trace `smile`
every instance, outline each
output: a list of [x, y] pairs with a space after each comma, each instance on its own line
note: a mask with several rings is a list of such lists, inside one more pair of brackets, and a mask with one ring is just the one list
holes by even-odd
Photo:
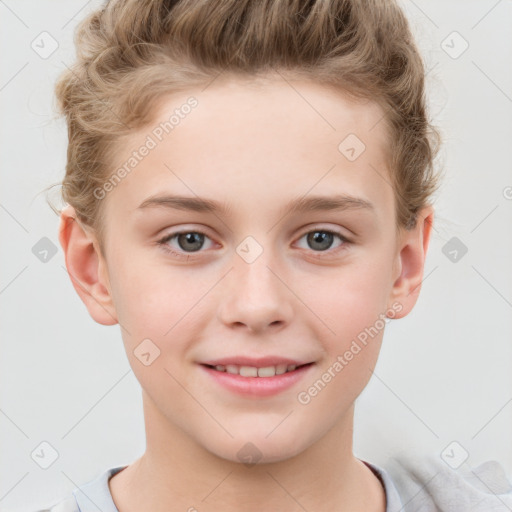
[[208, 379], [215, 386], [246, 398], [266, 398], [280, 393], [295, 386], [315, 368], [315, 362], [299, 365], [280, 365], [259, 367], [229, 364], [225, 365], [214, 365], [202, 364], [198, 365], [206, 374]]
[[219, 372], [223, 372], [244, 377], [272, 377], [294, 371], [299, 368], [313, 363], [309, 363], [301, 366], [281, 364], [274, 366], [259, 367], [249, 366], [243, 366], [231, 364], [225, 365], [205, 365]]

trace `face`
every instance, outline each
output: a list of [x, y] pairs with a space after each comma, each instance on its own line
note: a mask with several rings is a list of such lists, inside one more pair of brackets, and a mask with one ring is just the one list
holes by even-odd
[[[101, 268], [113, 317], [119, 322], [129, 362], [144, 391], [149, 419], [187, 433], [199, 446], [224, 459], [239, 461], [241, 447], [252, 442], [266, 462], [283, 460], [302, 452], [346, 420], [354, 402], [370, 378], [380, 348], [386, 317], [401, 317], [409, 306], [397, 300], [395, 285], [402, 269], [394, 200], [385, 163], [386, 135], [382, 109], [373, 103], [352, 103], [342, 94], [308, 82], [296, 82], [293, 87], [280, 79], [257, 84], [232, 79], [214, 82], [203, 91], [196, 89], [164, 98], [152, 123], [129, 137], [116, 157], [119, 167], [137, 151], [145, 154], [122, 179], [105, 193], [106, 235], [106, 258]], [[261, 376], [283, 371], [289, 364], [306, 365], [275, 377], [247, 377], [260, 369]], [[173, 130], [161, 129], [174, 113]], [[242, 376], [231, 374], [243, 365]]]

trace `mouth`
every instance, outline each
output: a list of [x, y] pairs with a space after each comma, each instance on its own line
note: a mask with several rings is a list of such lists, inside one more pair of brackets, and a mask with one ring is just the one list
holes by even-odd
[[216, 386], [236, 395], [249, 399], [266, 399], [292, 389], [307, 377], [311, 379], [313, 375], [315, 362], [294, 364], [287, 361], [272, 365], [267, 362], [262, 366], [252, 366], [245, 364], [215, 364], [203, 363], [199, 364], [207, 378]]
[[217, 365], [204, 364], [202, 365], [210, 369], [221, 373], [225, 373], [233, 375], [238, 375], [247, 378], [269, 378], [293, 372], [302, 368], [310, 366], [315, 363], [311, 362], [310, 363], [300, 364], [286, 364], [286, 363], [261, 367], [245, 365], [228, 364], [226, 365]]

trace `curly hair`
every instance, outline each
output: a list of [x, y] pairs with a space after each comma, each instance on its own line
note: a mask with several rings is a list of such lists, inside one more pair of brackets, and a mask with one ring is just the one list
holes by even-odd
[[94, 229], [98, 236], [101, 252], [104, 224], [102, 201], [95, 197], [94, 190], [104, 182], [111, 171], [116, 147], [120, 147], [124, 136], [150, 122], [158, 101], [166, 94], [209, 83], [222, 72], [246, 78], [257, 78], [278, 71], [284, 77], [306, 79], [339, 90], [355, 100], [374, 101], [383, 108], [383, 119], [389, 138], [386, 158], [396, 201], [397, 226], [410, 229], [416, 225], [418, 212], [429, 202], [439, 183], [439, 176], [434, 170], [434, 160], [440, 145], [440, 132], [428, 119], [425, 94], [425, 66], [411, 33], [407, 19], [396, 0], [112, 0], [82, 19], [75, 32], [76, 61], [59, 76], [55, 89], [60, 114], [65, 116], [68, 129], [66, 174], [62, 182], [62, 199], [75, 208], [78, 219]]

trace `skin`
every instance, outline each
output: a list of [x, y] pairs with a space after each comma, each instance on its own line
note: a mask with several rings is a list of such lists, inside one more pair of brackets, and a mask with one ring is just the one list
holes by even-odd
[[[193, 95], [199, 103], [105, 198], [106, 230], [105, 259], [100, 253], [94, 230], [80, 224], [71, 205], [63, 209], [59, 236], [72, 283], [95, 321], [106, 326], [119, 323], [129, 363], [142, 387], [147, 448], [140, 458], [109, 480], [112, 496], [119, 511], [260, 511], [265, 509], [289, 511], [385, 511], [385, 493], [376, 476], [352, 452], [354, 402], [369, 381], [382, 343], [382, 328], [308, 404], [301, 404], [296, 396], [317, 381], [362, 332], [394, 307], [394, 319], [409, 314], [419, 295], [433, 217], [431, 205], [421, 210], [414, 230], [397, 230], [394, 195], [385, 164], [386, 134], [382, 108], [371, 102], [353, 103], [343, 94], [303, 80], [291, 85], [278, 77], [255, 85], [233, 78], [216, 81], [203, 90], [195, 89], [162, 98], [152, 123], [132, 134], [119, 150], [117, 163], [124, 162], [144, 141], [150, 130]], [[290, 389], [268, 398], [242, 398], [221, 387], [197, 365], [199, 361], [239, 354], [257, 356], [269, 354], [316, 362], [309, 375]], [[287, 202], [305, 195], [332, 196], [335, 192], [369, 200], [374, 207], [336, 211], [280, 212]], [[214, 199], [230, 206], [229, 214], [158, 208], [137, 209], [148, 196], [165, 193]], [[167, 253], [157, 241], [182, 229], [206, 233], [200, 252], [193, 252], [194, 245], [176, 237], [166, 244], [185, 255], [182, 259]], [[367, 149], [352, 163], [338, 149], [338, 144], [351, 132], [365, 143]], [[264, 251], [253, 263], [246, 262], [235, 250], [248, 235], [254, 238]], [[148, 337], [160, 350], [160, 355], [146, 367], [133, 352]], [[322, 229], [338, 233], [350, 240], [345, 243], [335, 235], [323, 251], [305, 235]], [[262, 455], [256, 466], [242, 464], [236, 453], [250, 441]]]

